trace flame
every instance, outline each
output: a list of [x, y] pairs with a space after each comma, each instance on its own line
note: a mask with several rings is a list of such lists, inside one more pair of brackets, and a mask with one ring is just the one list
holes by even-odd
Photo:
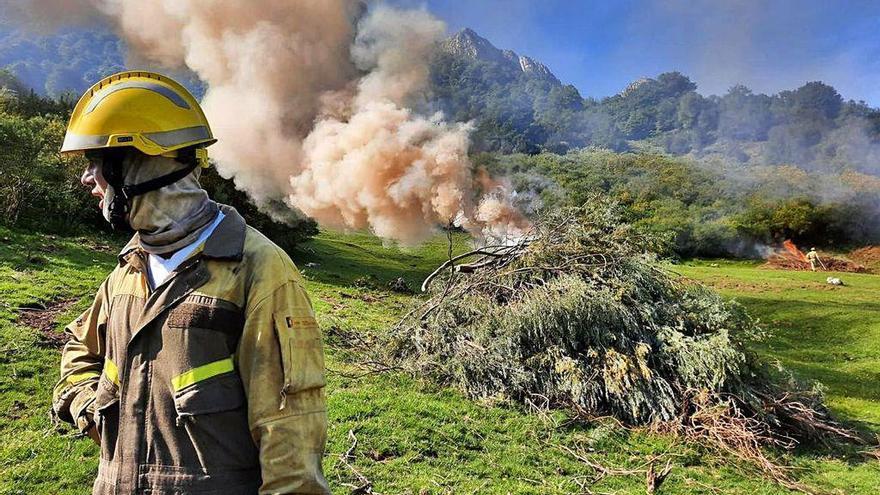
[[790, 240], [785, 240], [782, 245], [784, 249], [786, 254], [790, 257], [803, 262], [808, 262], [806, 255]]

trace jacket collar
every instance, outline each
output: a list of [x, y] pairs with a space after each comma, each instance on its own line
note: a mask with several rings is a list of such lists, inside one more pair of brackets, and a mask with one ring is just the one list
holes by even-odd
[[[239, 213], [233, 207], [221, 204], [220, 209], [225, 216], [206, 241], [200, 255], [205, 257], [219, 259], [228, 259], [238, 261], [242, 259], [246, 230], [246, 223]], [[131, 262], [131, 257], [143, 251], [140, 246], [140, 234], [136, 233], [121, 251], [118, 256], [119, 265], [123, 266]]]

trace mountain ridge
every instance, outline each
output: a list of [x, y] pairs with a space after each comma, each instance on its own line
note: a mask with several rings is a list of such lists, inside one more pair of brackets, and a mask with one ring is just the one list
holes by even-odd
[[546, 80], [562, 86], [562, 83], [547, 66], [537, 60], [527, 56], [517, 54], [514, 50], [496, 48], [489, 40], [482, 37], [470, 28], [465, 28], [448, 37], [439, 44], [441, 50], [454, 56], [463, 57], [471, 60], [480, 61], [496, 62], [517, 69], [526, 75]]
[[[636, 80], [615, 95], [599, 98], [583, 97], [573, 85], [561, 83], [548, 67], [536, 59], [499, 48], [468, 27], [440, 41], [430, 61], [430, 77], [426, 105], [419, 110], [440, 111], [451, 121], [475, 123], [471, 141], [473, 152], [565, 152], [573, 148], [596, 147], [618, 151], [652, 149], [676, 155], [717, 156], [736, 163], [769, 164], [793, 163], [810, 168], [850, 168], [880, 174], [880, 111], [864, 103], [844, 99], [832, 86], [816, 81], [773, 95], [754, 93], [744, 85], [733, 86], [725, 95], [700, 95], [694, 82], [676, 71]], [[66, 30], [50, 36], [30, 37], [15, 29], [6, 29], [0, 21], [0, 85], [22, 94], [29, 87], [56, 99], [63, 95], [72, 100], [99, 78], [124, 68], [125, 45], [112, 33], [99, 30]], [[173, 74], [199, 98], [205, 87], [193, 74]]]

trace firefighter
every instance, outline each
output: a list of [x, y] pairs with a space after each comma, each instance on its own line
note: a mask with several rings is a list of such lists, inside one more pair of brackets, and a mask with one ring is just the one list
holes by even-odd
[[325, 380], [321, 338], [302, 277], [286, 253], [245, 222], [235, 209], [212, 201], [198, 183], [201, 168], [207, 166], [206, 147], [216, 142], [199, 104], [185, 88], [165, 76], [148, 72], [125, 72], [102, 79], [84, 94], [73, 111], [61, 152], [84, 153], [90, 162], [81, 179], [99, 199], [103, 215], [115, 229], [131, 229], [136, 233], [118, 255], [118, 264], [99, 288], [91, 306], [66, 328], [71, 338], [62, 351], [60, 380], [54, 389], [53, 412], [61, 419], [73, 424], [100, 444], [100, 462], [93, 490], [95, 494], [124, 493], [230, 495], [259, 494], [330, 493], [320, 465], [326, 442]]
[[814, 247], [809, 251], [806, 256], [810, 264], [812, 271], [817, 271], [817, 266], [823, 263], [819, 257], [818, 253]]

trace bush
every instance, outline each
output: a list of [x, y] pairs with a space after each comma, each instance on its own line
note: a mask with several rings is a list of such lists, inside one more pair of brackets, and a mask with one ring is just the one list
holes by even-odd
[[84, 224], [93, 225], [103, 224], [103, 220], [89, 191], [80, 184], [79, 177], [86, 163], [81, 157], [62, 157], [59, 153], [67, 122], [54, 115], [27, 117], [0, 112], [0, 208], [3, 223], [10, 225], [23, 225], [51, 231], [64, 232], [74, 231]]
[[657, 237], [621, 222], [619, 207], [604, 204], [550, 215], [538, 224], [536, 239], [501, 268], [479, 276], [450, 275], [438, 290], [449, 295], [436, 301], [441, 305], [424, 318], [408, 321], [395, 336], [395, 357], [442, 381], [453, 382], [473, 397], [525, 401], [537, 393], [560, 405], [572, 405], [598, 415], [612, 414], [630, 424], [672, 419], [680, 409], [684, 394], [692, 388], [716, 391], [739, 389], [750, 362], [740, 342], [758, 332], [752, 320], [705, 289], [679, 286], [654, 264], [653, 257], [644, 250], [661, 244]]

